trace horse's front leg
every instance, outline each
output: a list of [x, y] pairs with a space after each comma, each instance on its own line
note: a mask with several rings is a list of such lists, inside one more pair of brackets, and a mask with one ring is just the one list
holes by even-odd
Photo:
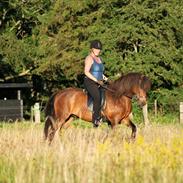
[[125, 124], [132, 129], [131, 138], [134, 139], [136, 138], [137, 128], [135, 124], [128, 118], [124, 119], [123, 120], [124, 124]]
[[131, 126], [132, 131], [131, 138], [134, 139], [136, 138], [137, 128], [135, 124], [130, 120], [129, 123], [130, 128]]

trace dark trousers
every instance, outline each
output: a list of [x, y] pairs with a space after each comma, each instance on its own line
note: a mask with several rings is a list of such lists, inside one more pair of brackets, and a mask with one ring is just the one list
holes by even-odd
[[93, 99], [93, 107], [92, 122], [95, 123], [93, 122], [100, 119], [100, 99], [101, 101], [100, 96], [100, 88], [98, 84], [92, 80], [86, 77], [85, 76], [84, 82], [84, 86], [86, 90], [87, 90], [89, 94]]

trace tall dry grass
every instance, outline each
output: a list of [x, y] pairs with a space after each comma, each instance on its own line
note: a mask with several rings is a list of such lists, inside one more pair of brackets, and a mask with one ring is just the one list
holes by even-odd
[[76, 127], [72, 127], [62, 132], [59, 137], [55, 139], [54, 143], [50, 146], [43, 142], [43, 125], [37, 125], [29, 123], [17, 123], [13, 124], [1, 124], [0, 133], [0, 183], [88, 183], [162, 183], [183, 183], [183, 127], [179, 125], [154, 125], [148, 128], [140, 127], [138, 131], [138, 136], [136, 142], [129, 142], [130, 130], [123, 126], [119, 126], [116, 130], [111, 130], [105, 127], [97, 129]]

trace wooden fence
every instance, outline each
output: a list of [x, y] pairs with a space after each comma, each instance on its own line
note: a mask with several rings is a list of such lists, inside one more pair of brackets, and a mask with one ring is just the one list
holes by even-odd
[[[18, 119], [19, 120], [23, 120], [24, 118], [24, 112], [27, 107], [25, 106], [23, 106], [23, 101], [21, 100], [0, 100], [0, 120], [13, 120], [13, 121]], [[148, 125], [149, 124], [148, 111], [152, 112], [150, 113], [154, 112], [154, 116], [156, 117], [160, 114], [161, 114], [162, 109], [160, 112], [158, 104], [158, 100], [155, 100], [154, 103], [149, 103], [142, 108], [144, 123]], [[40, 123], [40, 112], [44, 106], [39, 106], [39, 104], [37, 103], [32, 107], [31, 108], [31, 115], [30, 117], [32, 122]], [[177, 102], [176, 105], [176, 112], [179, 113], [179, 120], [183, 125], [183, 102]]]
[[[148, 108], [154, 112], [155, 117], [157, 117], [159, 113], [162, 113], [162, 107], [160, 107], [158, 105], [158, 100], [154, 100], [154, 103], [150, 103], [148, 104]], [[171, 105], [174, 106], [176, 112], [180, 114], [179, 117], [180, 124], [181, 122], [183, 125], [183, 102], [177, 102]], [[143, 109], [144, 122], [147, 124], [149, 123], [147, 111], [148, 111], [147, 106], [144, 106]], [[161, 110], [159, 109], [161, 108]]]

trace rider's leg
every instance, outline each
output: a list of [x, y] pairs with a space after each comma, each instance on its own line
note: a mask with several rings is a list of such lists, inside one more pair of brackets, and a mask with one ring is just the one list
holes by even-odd
[[86, 78], [84, 82], [85, 87], [93, 99], [93, 110], [92, 121], [95, 127], [97, 127], [99, 125], [100, 115], [100, 91], [98, 85], [98, 84], [91, 80], [87, 78]]

